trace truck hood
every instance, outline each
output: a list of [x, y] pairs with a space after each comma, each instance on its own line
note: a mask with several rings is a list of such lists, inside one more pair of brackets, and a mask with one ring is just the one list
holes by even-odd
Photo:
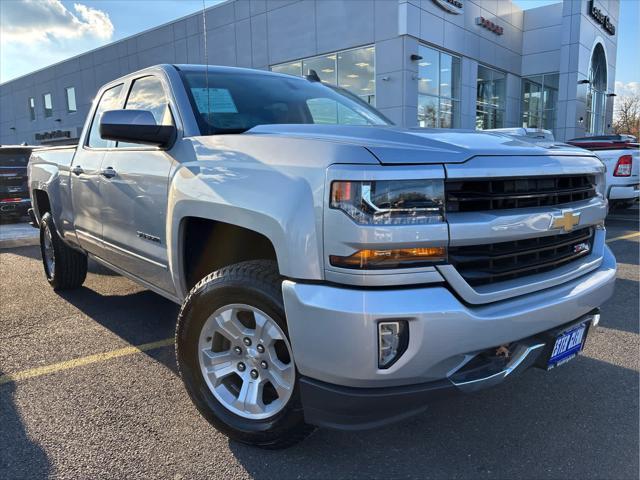
[[552, 155], [593, 156], [590, 152], [569, 145], [552, 142], [519, 139], [505, 134], [459, 130], [435, 129], [406, 129], [389, 126], [356, 126], [300, 124], [259, 125], [244, 133], [250, 135], [277, 135], [291, 137], [306, 138], [358, 145], [368, 149], [383, 164], [461, 163], [475, 156], [547, 156]]

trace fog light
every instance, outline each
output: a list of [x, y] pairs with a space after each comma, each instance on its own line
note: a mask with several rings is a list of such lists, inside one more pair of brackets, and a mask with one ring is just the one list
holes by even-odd
[[378, 367], [382, 369], [388, 368], [395, 363], [407, 349], [409, 336], [408, 325], [406, 320], [397, 320], [395, 321], [383, 321], [378, 324], [378, 346], [379, 352]]

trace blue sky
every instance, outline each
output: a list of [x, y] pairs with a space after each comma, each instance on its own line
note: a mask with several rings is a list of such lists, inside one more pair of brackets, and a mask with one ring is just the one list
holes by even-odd
[[[3, 22], [0, 32], [0, 81], [6, 81], [86, 51], [192, 13], [202, 9], [202, 0], [30, 0], [0, 0], [0, 16]], [[620, 18], [618, 26], [618, 52], [616, 80], [623, 83], [640, 82], [640, 63], [637, 58], [640, 45], [640, 0], [620, 0]], [[557, 2], [557, 0], [513, 0], [523, 9], [532, 8]], [[219, 3], [223, 0], [204, 0], [207, 7]], [[43, 24], [56, 26], [49, 29], [49, 33], [43, 34]], [[34, 20], [40, 17], [40, 23]]]

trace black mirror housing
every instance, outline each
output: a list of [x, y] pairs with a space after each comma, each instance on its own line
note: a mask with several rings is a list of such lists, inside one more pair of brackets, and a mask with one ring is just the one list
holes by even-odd
[[99, 128], [99, 132], [102, 139], [167, 147], [174, 141], [176, 134], [176, 127], [172, 125], [158, 125], [152, 113], [146, 110], [112, 110], [103, 112], [100, 121]]

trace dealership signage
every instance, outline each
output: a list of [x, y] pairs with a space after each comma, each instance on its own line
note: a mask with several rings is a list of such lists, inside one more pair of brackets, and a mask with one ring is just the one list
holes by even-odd
[[464, 5], [462, 0], [433, 0], [438, 6], [450, 13], [455, 14], [460, 14], [464, 13]]
[[594, 0], [590, 0], [588, 12], [593, 19], [602, 26], [602, 28], [606, 31], [611, 35], [615, 35], [616, 27], [610, 22], [610, 17], [604, 14], [600, 9], [595, 6]]
[[503, 27], [498, 25], [491, 21], [481, 16], [476, 18], [476, 24], [491, 31], [497, 35], [503, 35], [504, 31]]
[[56, 130], [54, 131], [44, 132], [35, 134], [35, 140], [43, 142], [59, 140], [60, 139], [67, 139], [71, 138], [71, 131], [67, 130], [64, 131], [60, 130]]

